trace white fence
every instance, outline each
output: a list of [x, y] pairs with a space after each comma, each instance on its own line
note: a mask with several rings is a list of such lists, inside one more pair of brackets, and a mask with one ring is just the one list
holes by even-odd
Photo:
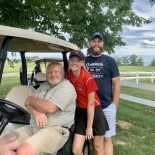
[[[150, 79], [152, 83], [153, 83], [153, 82], [155, 78], [155, 72], [151, 71], [153, 72], [142, 72], [136, 71], [138, 72], [120, 72], [120, 76], [122, 74], [133, 74], [131, 75], [135, 74], [135, 77], [130, 77], [132, 76], [128, 77], [121, 77], [121, 80], [130, 79], [136, 79], [136, 83], [138, 83], [138, 80], [141, 79]], [[149, 75], [151, 76], [144, 76], [144, 74]], [[140, 76], [141, 73], [143, 76]]]

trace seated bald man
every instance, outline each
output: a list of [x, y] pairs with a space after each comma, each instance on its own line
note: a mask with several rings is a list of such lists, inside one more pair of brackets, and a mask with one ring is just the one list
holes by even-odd
[[56, 62], [52, 62], [47, 66], [46, 73], [47, 77], [47, 81], [42, 84], [33, 94], [26, 99], [25, 104], [27, 111], [31, 114], [30, 125], [25, 126], [15, 130], [12, 132], [0, 138], [0, 155], [30, 155], [49, 154], [57, 152], [65, 143], [69, 136], [69, 129], [74, 122], [75, 109], [76, 105], [76, 92], [74, 88], [70, 82], [64, 78], [64, 72], [63, 67], [60, 63]]

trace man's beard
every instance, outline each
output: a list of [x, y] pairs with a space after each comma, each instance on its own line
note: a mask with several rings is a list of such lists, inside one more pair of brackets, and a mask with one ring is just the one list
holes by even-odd
[[62, 80], [63, 79], [58, 79], [54, 81], [50, 79], [48, 79], [48, 81], [51, 85], [55, 85], [59, 84]]
[[100, 51], [94, 51], [93, 48], [94, 47], [90, 48], [91, 54], [93, 55], [97, 55], [95, 56], [100, 55], [101, 55], [102, 51], [103, 53], [103, 48], [100, 48]]

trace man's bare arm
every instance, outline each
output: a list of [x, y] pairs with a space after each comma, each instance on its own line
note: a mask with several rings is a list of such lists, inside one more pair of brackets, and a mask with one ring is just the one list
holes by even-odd
[[33, 107], [29, 105], [27, 105], [25, 106], [29, 114], [33, 114], [35, 110], [36, 111], [37, 110]]
[[117, 107], [118, 105], [119, 99], [121, 86], [120, 83], [120, 75], [119, 77], [113, 78], [112, 77], [113, 91], [113, 102]]
[[37, 126], [41, 127], [45, 127], [46, 126], [48, 122], [46, 114], [38, 111], [33, 107], [30, 105], [26, 105], [26, 108], [29, 113], [33, 115], [34, 115], [36, 122]]
[[30, 105], [38, 111], [44, 113], [53, 113], [57, 111], [58, 109], [59, 111], [59, 107], [54, 104], [48, 100], [37, 99], [37, 98], [33, 96], [29, 96], [26, 100], [25, 102], [25, 106], [26, 106]]

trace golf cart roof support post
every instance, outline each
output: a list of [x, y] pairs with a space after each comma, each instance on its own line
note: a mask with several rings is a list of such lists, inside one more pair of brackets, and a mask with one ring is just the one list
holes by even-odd
[[22, 83], [20, 84], [24, 85], [27, 85], [27, 67], [25, 55], [25, 52], [20, 52], [22, 64]]
[[4, 65], [7, 57], [7, 54], [8, 46], [10, 42], [13, 37], [11, 36], [6, 36], [3, 41], [0, 52], [0, 82], [1, 84], [2, 74], [4, 69]]
[[46, 71], [46, 60], [44, 58], [45, 69]]
[[68, 71], [68, 65], [67, 56], [67, 52], [62, 52], [64, 65], [64, 70], [66, 74]]

